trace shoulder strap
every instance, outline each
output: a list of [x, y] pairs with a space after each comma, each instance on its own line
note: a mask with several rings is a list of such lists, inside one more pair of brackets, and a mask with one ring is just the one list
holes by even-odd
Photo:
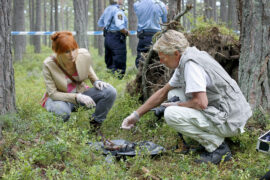
[[112, 17], [109, 24], [106, 28], [108, 30], [110, 27], [114, 17], [113, 15]]
[[76, 84], [80, 84], [81, 82], [76, 81], [69, 73], [67, 73], [65, 69], [58, 63], [57, 59], [53, 56], [51, 56], [53, 60], [62, 71], [65, 75], [69, 77], [70, 80], [72, 80], [72, 82]]

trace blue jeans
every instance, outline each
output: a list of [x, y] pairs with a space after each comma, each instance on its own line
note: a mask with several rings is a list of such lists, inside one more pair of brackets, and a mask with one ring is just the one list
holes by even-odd
[[[116, 93], [117, 95], [115, 88], [111, 86], [109, 86], [103, 90], [99, 90], [95, 88], [90, 88], [86, 91], [81, 94], [83, 94], [89, 96], [95, 101], [96, 105], [94, 114], [92, 116], [96, 122], [101, 123], [105, 120], [107, 115], [113, 104], [116, 98]], [[80, 105], [87, 107], [84, 104], [76, 105], [72, 103], [68, 102], [60, 101], [55, 101], [50, 98], [48, 98], [45, 104], [45, 107], [47, 111], [52, 112], [59, 116], [61, 116], [64, 121], [66, 121], [69, 119], [71, 112], [75, 111]]]

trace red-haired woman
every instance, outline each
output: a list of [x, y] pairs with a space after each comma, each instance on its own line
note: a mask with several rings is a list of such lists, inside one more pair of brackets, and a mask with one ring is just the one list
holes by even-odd
[[[99, 127], [105, 119], [115, 100], [116, 96], [116, 90], [109, 84], [98, 79], [91, 65], [91, 57], [87, 49], [80, 49], [71, 32], [56, 32], [51, 36], [52, 44], [52, 50], [56, 53], [44, 60], [43, 67], [43, 74], [46, 86], [46, 94], [41, 104], [50, 112], [52, 112], [62, 117], [64, 121], [68, 120], [72, 111], [74, 111], [80, 104], [89, 108], [96, 107], [95, 111], [91, 118], [90, 124], [94, 124], [94, 127]], [[94, 86], [90, 89], [83, 81], [89, 79]]]

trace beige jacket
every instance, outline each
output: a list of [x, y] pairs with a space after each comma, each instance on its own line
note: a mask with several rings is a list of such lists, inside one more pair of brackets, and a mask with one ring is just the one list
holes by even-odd
[[[76, 104], [76, 99], [75, 101], [76, 93], [67, 93], [67, 81], [66, 76], [53, 60], [52, 57], [47, 57], [49, 58], [46, 58], [43, 64], [43, 74], [46, 86], [46, 92], [48, 96], [54, 100], [57, 100], [69, 102]], [[83, 83], [77, 85], [77, 91], [81, 93], [85, 91], [86, 89], [85, 84], [83, 81], [89, 78], [92, 84], [98, 79], [92, 67], [91, 63], [91, 56], [87, 49], [80, 49], [78, 50], [78, 54], [75, 64], [76, 62], [76, 67], [78, 75], [79, 81]], [[61, 64], [62, 65], [60, 61], [59, 64]]]

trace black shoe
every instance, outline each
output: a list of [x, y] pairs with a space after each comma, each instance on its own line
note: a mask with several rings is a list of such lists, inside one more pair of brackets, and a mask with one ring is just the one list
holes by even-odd
[[225, 162], [231, 159], [232, 155], [229, 147], [224, 141], [216, 150], [210, 153], [209, 152], [205, 152], [200, 155], [200, 159], [196, 159], [195, 162], [200, 163], [206, 163], [210, 162], [214, 164], [219, 164], [225, 155], [224, 160], [224, 162]]

